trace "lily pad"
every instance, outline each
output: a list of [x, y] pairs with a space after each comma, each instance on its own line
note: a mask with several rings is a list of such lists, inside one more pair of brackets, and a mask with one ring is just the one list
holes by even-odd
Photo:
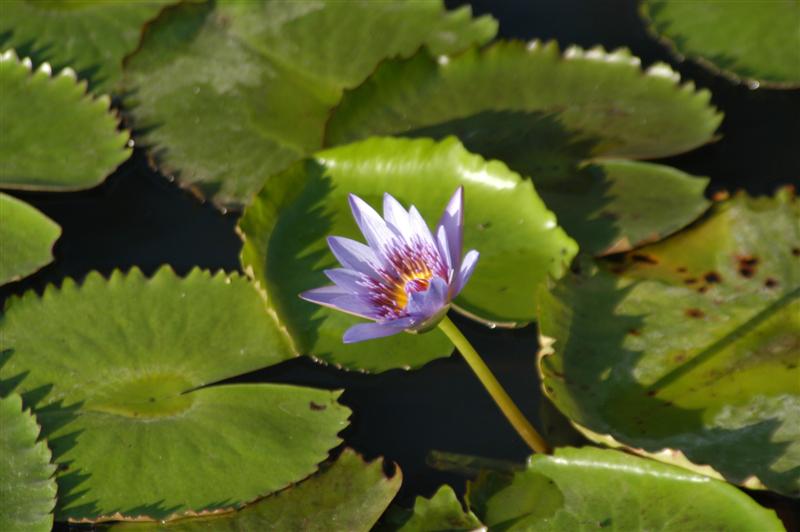
[[589, 437], [602, 442], [614, 441], [640, 453], [650, 453], [662, 460], [709, 466], [725, 479], [751, 487], [763, 486], [790, 496], [800, 495], [800, 300], [800, 207], [790, 190], [783, 190], [774, 198], [752, 198], [742, 195], [715, 205], [709, 215], [681, 233], [612, 261], [602, 261], [599, 271], [583, 268], [582, 274], [566, 277], [549, 292], [541, 292], [539, 329], [543, 336], [540, 367], [546, 394]]
[[51, 454], [44, 441], [37, 441], [40, 429], [30, 411], [23, 411], [21, 397], [16, 394], [11, 394], [0, 399], [0, 492], [0, 529], [20, 532], [51, 531], [53, 520], [52, 510], [55, 504], [56, 484], [52, 477], [56, 467], [50, 464]]
[[616, 451], [588, 447], [557, 449], [554, 455], [534, 455], [525, 470], [512, 474], [486, 473], [468, 487], [469, 504], [484, 524], [491, 530], [526, 530], [551, 531], [599, 529], [617, 531], [640, 530], [689, 531], [738, 530], [783, 531], [783, 527], [773, 511], [763, 508], [745, 494], [729, 484], [668, 465]]
[[220, 515], [177, 520], [165, 523], [123, 523], [110, 528], [114, 531], [221, 531], [289, 531], [326, 532], [333, 529], [351, 532], [368, 532], [384, 511], [400, 488], [402, 477], [399, 470], [390, 478], [384, 474], [382, 460], [366, 463], [352, 450], [346, 448], [334, 463], [322, 467], [320, 472], [298, 484], [259, 501], [238, 511]]
[[115, 272], [108, 280], [91, 273], [80, 287], [68, 279], [60, 288], [48, 287], [41, 297], [31, 292], [10, 301], [0, 324], [0, 347], [9, 358], [0, 371], [3, 391], [14, 387], [34, 409], [59, 467], [57, 520], [129, 519], [144, 516], [156, 519], [240, 506], [310, 475], [339, 440], [336, 434], [346, 426], [349, 410], [336, 403], [339, 392], [273, 384], [207, 385], [293, 357], [283, 330], [279, 328], [260, 294], [245, 278], [194, 270], [183, 280], [164, 267], [149, 280], [136, 269], [126, 274]]
[[452, 352], [452, 345], [438, 329], [419, 335], [399, 335], [367, 342], [343, 345], [342, 334], [360, 319], [300, 300], [299, 292], [330, 283], [322, 271], [337, 264], [325, 241], [330, 234], [364, 241], [348, 208], [347, 193], [354, 193], [378, 208], [386, 191], [405, 204], [415, 204], [429, 224], [438, 220], [451, 194], [461, 184], [465, 189], [464, 249], [476, 249], [482, 254], [471, 280], [455, 303], [460, 309], [483, 320], [513, 324], [535, 320], [535, 292], [548, 276], [560, 277], [576, 252], [578, 247], [556, 224], [555, 216], [544, 206], [531, 185], [498, 161], [486, 161], [467, 152], [454, 137], [438, 143], [428, 139], [376, 138], [324, 151], [274, 177], [245, 212], [238, 226], [244, 240], [242, 265], [261, 286], [301, 351], [343, 367], [379, 371], [396, 367], [415, 367]]
[[50, 65], [44, 63], [37, 71], [32, 71], [30, 59], [20, 60], [12, 49], [0, 55], [0, 121], [3, 125], [3, 133], [0, 137], [0, 159], [3, 163], [0, 173], [0, 188], [59, 191], [88, 188], [98, 184], [131, 154], [130, 148], [126, 147], [130, 135], [126, 132], [117, 130], [118, 118], [109, 110], [110, 100], [107, 96], [97, 98], [87, 95], [85, 83], [77, 81], [75, 73], [68, 68], [53, 76]]
[[703, 2], [689, 2], [678, 0], [644, 0], [641, 5], [642, 15], [662, 41], [673, 50], [681, 61], [686, 55], [713, 71], [738, 81], [743, 79], [752, 89], [762, 85], [779, 88], [794, 88], [800, 86], [800, 4], [793, 0], [768, 1], [754, 0]]
[[282, 171], [293, 162], [322, 147], [323, 128], [331, 108], [339, 101], [343, 90], [360, 84], [386, 57], [409, 56], [425, 45], [439, 53], [455, 52], [491, 40], [497, 28], [493, 18], [472, 19], [467, 9], [447, 13], [440, 1], [322, 2], [243, 2], [220, 0], [214, 4], [186, 5], [167, 11], [146, 30], [141, 48], [126, 63], [126, 82], [131, 91], [131, 112], [143, 142], [153, 147], [155, 157], [166, 174], [174, 174], [182, 185], [190, 187], [223, 206], [240, 207], [248, 202], [271, 175]]
[[115, 90], [122, 74], [122, 58], [135, 49], [139, 41], [142, 28], [147, 21], [155, 17], [164, 6], [175, 3], [177, 0], [139, 0], [132, 2], [98, 0], [3, 0], [3, 9], [0, 18], [0, 47], [15, 48], [34, 58], [38, 62], [48, 62], [58, 70], [70, 66], [79, 72], [81, 78], [89, 79], [93, 92], [105, 92]]
[[397, 507], [391, 507], [378, 530], [388, 530], [401, 532], [456, 531], [473, 531], [482, 529], [483, 525], [472, 512], [465, 511], [453, 490], [450, 486], [444, 485], [429, 499], [417, 496], [413, 509], [408, 510]]
[[573, 47], [560, 55], [556, 44], [533, 42], [526, 47], [521, 43], [498, 43], [483, 51], [472, 51], [453, 58], [441, 57], [437, 61], [422, 52], [410, 60], [386, 62], [363, 85], [347, 93], [330, 120], [325, 138], [331, 146], [377, 133], [438, 138], [456, 134], [470, 151], [506, 162], [512, 170], [532, 178], [543, 198], [586, 252], [598, 254], [624, 250], [661, 238], [690, 223], [708, 207], [702, 192], [708, 182], [660, 165], [608, 159], [659, 157], [682, 152], [710, 141], [722, 117], [708, 103], [710, 95], [707, 90], [695, 91], [693, 84], [678, 85], [678, 75], [661, 63], [643, 72], [637, 59], [624, 49], [609, 53], [599, 48], [586, 51]]
[[52, 246], [61, 234], [61, 229], [56, 223], [28, 204], [13, 197], [0, 193], [0, 285], [17, 280], [34, 272], [52, 260]]

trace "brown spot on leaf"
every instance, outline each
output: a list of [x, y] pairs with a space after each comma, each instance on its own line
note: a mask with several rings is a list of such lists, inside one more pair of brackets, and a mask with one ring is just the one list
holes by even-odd
[[657, 390], [648, 390], [647, 392], [647, 396], [652, 397], [653, 397], [657, 394]]
[[704, 312], [702, 310], [695, 308], [688, 308], [690, 309], [686, 309], [685, 313], [688, 317], [695, 318], [701, 318], [705, 316]]
[[686, 267], [681, 266], [681, 267], [676, 268], [676, 271], [679, 273], [685, 273], [688, 271]]
[[709, 271], [711, 272], [707, 272], [704, 276], [705, 281], [710, 284], [714, 284], [719, 283], [723, 280], [720, 274], [714, 271]]
[[648, 255], [637, 253], [632, 255], [631, 254], [631, 259], [636, 262], [655, 265], [659, 262], [656, 258]]
[[771, 277], [770, 277], [765, 280], [764, 285], [767, 288], [774, 288], [778, 286], [779, 282], [775, 279]]
[[795, 257], [800, 257], [800, 248], [796, 247], [793, 247], [791, 251], [792, 255], [797, 256]]
[[311, 410], [316, 411], [321, 411], [326, 409], [327, 407], [326, 405], [322, 404], [314, 403], [316, 402], [312, 401], [309, 404]]
[[688, 285], [694, 284], [698, 282], [697, 278], [691, 277], [692, 278], [688, 278], [684, 279], [684, 283]]
[[701, 293], [705, 293], [708, 289], [709, 288], [707, 285], [703, 285], [703, 286], [698, 287], [697, 292], [703, 294]]
[[727, 200], [730, 196], [729, 192], [725, 189], [721, 189], [713, 193], [712, 198], [712, 200], [719, 202], [722, 201]]
[[629, 334], [633, 336], [640, 336], [641, 332], [637, 329], [630, 329], [629, 331], [628, 329], [628, 334]]

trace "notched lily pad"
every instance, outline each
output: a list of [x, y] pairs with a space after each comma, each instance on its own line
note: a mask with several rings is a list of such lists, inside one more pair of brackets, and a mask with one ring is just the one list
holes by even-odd
[[509, 323], [527, 322], [535, 318], [534, 293], [547, 276], [560, 277], [578, 248], [556, 223], [555, 216], [544, 206], [531, 185], [498, 161], [487, 161], [466, 151], [454, 137], [438, 143], [427, 139], [376, 138], [324, 151], [273, 178], [246, 211], [238, 226], [244, 240], [241, 264], [261, 286], [301, 351], [343, 367], [380, 371], [395, 367], [415, 367], [452, 352], [452, 345], [438, 329], [421, 335], [404, 334], [362, 343], [343, 345], [342, 333], [359, 319], [300, 300], [299, 292], [330, 283], [322, 271], [337, 264], [325, 241], [332, 234], [364, 241], [350, 213], [346, 195], [352, 192], [378, 208], [386, 191], [405, 204], [415, 204], [429, 223], [436, 223], [453, 191], [461, 184], [465, 189], [464, 249], [477, 249], [481, 254], [477, 268], [466, 288], [455, 302], [458, 308], [486, 321]]
[[596, 441], [618, 443], [635, 451], [650, 453], [663, 461], [688, 460], [699, 466], [709, 466], [729, 481], [753, 487], [761, 485], [789, 496], [800, 495], [800, 294], [800, 206], [788, 188], [773, 198], [750, 198], [742, 194], [714, 206], [706, 218], [662, 242], [600, 263], [599, 270], [566, 277], [549, 292], [540, 293], [540, 332], [545, 337], [539, 363], [545, 391], [561, 411]]
[[20, 60], [12, 49], [0, 55], [0, 121], [3, 125], [3, 133], [0, 137], [0, 158], [3, 162], [0, 172], [0, 188], [57, 191], [90, 188], [100, 183], [124, 161], [129, 157], [131, 150], [127, 145], [130, 135], [125, 131], [118, 131], [118, 117], [109, 110], [110, 100], [106, 95], [96, 98], [86, 94], [86, 82], [78, 82], [74, 72], [69, 67], [54, 75], [49, 64], [45, 63], [33, 71], [29, 59]]
[[413, 55], [424, 44], [439, 53], [452, 53], [492, 39], [497, 24], [486, 16], [473, 21], [466, 9], [448, 13], [441, 2], [382, 1], [378, 2], [243, 2], [220, 0], [214, 4], [184, 5], [167, 11], [146, 30], [141, 48], [126, 61], [126, 78], [132, 117], [144, 143], [150, 146], [162, 170], [224, 207], [240, 207], [249, 202], [270, 176], [287, 168], [291, 163], [321, 148], [323, 129], [331, 108], [339, 101], [343, 89], [359, 85], [384, 58]]
[[400, 488], [402, 476], [398, 468], [392, 476], [386, 477], [382, 460], [367, 463], [352, 450], [346, 448], [335, 462], [323, 465], [319, 472], [296, 485], [258, 501], [238, 511], [215, 516], [182, 519], [164, 523], [126, 523], [112, 526], [113, 531], [217, 531], [274, 531], [278, 532], [299, 530], [311, 532], [326, 532], [332, 529], [356, 532], [370, 530]]
[[97, 93], [116, 90], [121, 77], [123, 57], [134, 50], [138, 43], [143, 25], [149, 20], [155, 17], [164, 6], [174, 4], [178, 0], [138, 0], [134, 2], [99, 0], [3, 0], [2, 16], [0, 20], [0, 48], [16, 48], [39, 63], [48, 61], [56, 70], [72, 66], [81, 77], [90, 80], [92, 90]]
[[56, 484], [53, 478], [55, 466], [50, 463], [51, 453], [44, 441], [37, 441], [40, 430], [35, 418], [29, 410], [23, 410], [21, 397], [16, 393], [0, 398], [0, 502], [0, 529], [9, 531], [30, 532], [47, 532], [51, 530], [53, 522], [52, 510], [55, 505]]
[[714, 72], [721, 74], [737, 82], [744, 81], [751, 88], [762, 86], [777, 88], [800, 88], [800, 5], [795, 1], [744, 0], [707, 2], [689, 2], [678, 0], [644, 0], [641, 5], [642, 15], [653, 33], [673, 51], [680, 60], [687, 56]]
[[517, 42], [500, 42], [483, 51], [472, 51], [453, 58], [441, 57], [437, 61], [423, 52], [410, 60], [385, 62], [362, 86], [346, 93], [327, 127], [326, 142], [332, 145], [377, 134], [440, 138], [456, 134], [470, 151], [507, 163], [511, 169], [532, 179], [548, 206], [555, 211], [567, 231], [579, 241], [582, 250], [597, 254], [622, 251], [662, 238], [696, 219], [708, 206], [703, 194], [706, 182], [665, 166], [613, 159], [660, 157], [688, 150], [710, 141], [722, 117], [709, 103], [709, 91], [696, 91], [691, 83], [680, 85], [678, 75], [661, 63], [642, 72], [638, 59], [625, 50], [610, 52], [597, 48], [586, 51], [573, 47], [560, 54], [556, 44], [535, 41], [526, 46]]
[[0, 372], [0, 390], [16, 389], [35, 411], [59, 467], [57, 520], [90, 520], [147, 518], [160, 519], [237, 507], [293, 483], [312, 473], [339, 439], [336, 434], [346, 426], [349, 410], [336, 403], [339, 393], [287, 385], [251, 384], [208, 386], [215, 382], [293, 357], [287, 340], [258, 291], [243, 277], [194, 270], [185, 278], [178, 278], [169, 268], [162, 268], [149, 280], [136, 269], [126, 274], [115, 272], [108, 280], [91, 273], [80, 287], [68, 279], [60, 288], [48, 287], [41, 297], [31, 292], [10, 301], [0, 323], [0, 345], [5, 359]]
[[680, 468], [616, 451], [587, 447], [583, 448], [558, 448], [553, 455], [536, 455], [531, 458], [526, 469], [513, 474], [486, 472], [468, 486], [468, 499], [470, 507], [490, 530], [522, 530], [553, 531], [596, 529], [624, 531], [633, 530], [749, 530], [782, 531], [783, 527], [774, 512], [761, 507], [744, 493], [724, 482], [686, 471]]
[[0, 193], [0, 285], [17, 280], [34, 272], [52, 260], [52, 248], [61, 233], [61, 228], [45, 215], [26, 203], [6, 194]]
[[429, 499], [422, 497], [417, 497], [413, 508], [408, 510], [393, 505], [382, 520], [377, 530], [404, 532], [451, 531], [473, 531], [482, 529], [483, 525], [471, 511], [465, 511], [453, 490], [450, 486], [444, 485]]

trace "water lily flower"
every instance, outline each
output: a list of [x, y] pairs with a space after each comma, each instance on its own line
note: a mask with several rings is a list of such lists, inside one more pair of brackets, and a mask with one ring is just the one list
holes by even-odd
[[299, 295], [305, 300], [368, 319], [374, 322], [358, 324], [345, 331], [343, 342], [349, 343], [393, 335], [403, 331], [422, 332], [434, 327], [445, 315], [451, 302], [463, 289], [474, 270], [479, 256], [478, 251], [472, 250], [462, 256], [463, 210], [463, 187], [459, 187], [450, 199], [433, 235], [417, 209], [413, 205], [407, 210], [388, 193], [383, 196], [383, 218], [360, 197], [350, 194], [349, 201], [353, 216], [368, 245], [347, 238], [334, 236], [328, 238], [328, 245], [343, 267], [324, 271], [334, 285], [309, 290]]

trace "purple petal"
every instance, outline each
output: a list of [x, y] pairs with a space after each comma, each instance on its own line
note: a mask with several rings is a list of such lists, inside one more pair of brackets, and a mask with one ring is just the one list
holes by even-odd
[[396, 320], [380, 323], [364, 323], [355, 325], [351, 327], [344, 333], [343, 340], [344, 343], [352, 343], [389, 336], [400, 333], [405, 329], [412, 324], [413, 320], [409, 318], [402, 318]]
[[344, 267], [374, 277], [376, 269], [380, 262], [371, 248], [357, 241], [342, 237], [330, 236], [327, 240], [329, 247], [334, 255]]
[[412, 241], [414, 236], [416, 237], [434, 250], [437, 250], [434, 238], [433, 237], [427, 224], [415, 206], [411, 205], [409, 212], [409, 217], [411, 229], [411, 234], [407, 238], [408, 241]]
[[461, 260], [461, 256], [463, 244], [462, 238], [463, 232], [463, 186], [459, 186], [453, 194], [446, 207], [439, 222], [438, 227], [443, 227], [446, 233], [449, 252], [452, 262], [452, 267], [458, 271]]
[[439, 254], [443, 257], [446, 265], [448, 269], [452, 272], [453, 270], [453, 263], [452, 258], [450, 254], [449, 246], [447, 240], [447, 235], [444, 226], [439, 226], [436, 235]]
[[418, 321], [423, 321], [437, 314], [442, 308], [448, 304], [448, 285], [446, 281], [438, 277], [434, 277], [431, 281], [430, 285], [426, 291], [411, 293], [406, 311]]
[[411, 233], [411, 227], [409, 218], [409, 214], [395, 198], [386, 192], [383, 199], [383, 211], [386, 222], [395, 228], [399, 234], [407, 238]]
[[471, 250], [465, 254], [460, 270], [456, 275], [456, 278], [453, 287], [451, 297], [454, 298], [458, 295], [469, 280], [476, 266], [479, 256], [479, 252], [475, 250]]
[[326, 276], [339, 287], [348, 292], [353, 293], [365, 293], [369, 290], [364, 285], [364, 275], [353, 270], [342, 268], [337, 268], [335, 269], [329, 269], [324, 271]]
[[390, 246], [395, 239], [395, 234], [386, 224], [382, 217], [370, 206], [360, 198], [350, 193], [349, 198], [352, 213], [355, 220], [370, 247], [376, 252], [381, 252], [386, 248]]
[[371, 305], [359, 297], [348, 292], [337, 286], [327, 286], [306, 291], [300, 294], [301, 298], [307, 301], [357, 316], [372, 319], [376, 316], [375, 308]]

